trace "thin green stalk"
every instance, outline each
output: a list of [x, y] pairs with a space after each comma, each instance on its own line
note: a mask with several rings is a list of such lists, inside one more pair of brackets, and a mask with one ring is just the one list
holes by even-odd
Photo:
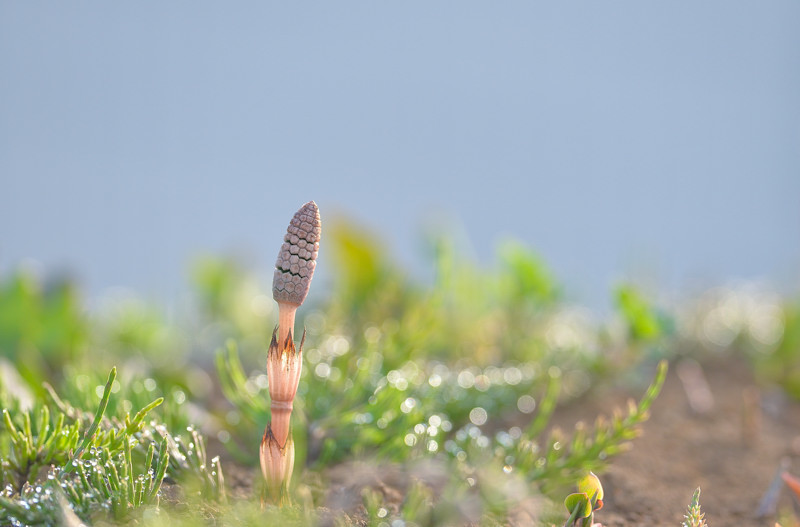
[[60, 471], [58, 477], [60, 479], [70, 472], [77, 465], [77, 461], [82, 455], [86, 448], [90, 445], [99, 426], [107, 407], [109, 400], [112, 386], [117, 374], [116, 367], [112, 367], [107, 380], [101, 400], [93, 421], [84, 438], [80, 446], [67, 463]]
[[552, 414], [555, 409], [561, 387], [560, 374], [551, 374], [549, 383], [545, 394], [540, 405], [539, 412], [537, 416], [528, 427], [526, 431], [526, 436], [530, 438], [535, 439], [546, 427]]

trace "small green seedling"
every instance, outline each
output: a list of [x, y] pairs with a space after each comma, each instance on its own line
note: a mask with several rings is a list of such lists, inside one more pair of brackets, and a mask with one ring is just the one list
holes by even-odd
[[682, 524], [682, 527], [707, 527], [707, 524], [704, 518], [704, 514], [701, 510], [699, 501], [700, 491], [699, 486], [694, 493], [686, 515], [684, 515], [685, 520]]
[[585, 525], [584, 521], [589, 519], [593, 513], [591, 502], [588, 496], [583, 493], [574, 493], [567, 496], [565, 500], [565, 505], [570, 514], [570, 516], [565, 524], [565, 527], [581, 525]]
[[590, 472], [578, 482], [578, 492], [569, 495], [565, 500], [565, 505], [570, 515], [564, 527], [590, 527], [594, 524], [593, 517], [594, 512], [602, 508], [604, 495], [602, 486], [598, 477], [594, 473]]

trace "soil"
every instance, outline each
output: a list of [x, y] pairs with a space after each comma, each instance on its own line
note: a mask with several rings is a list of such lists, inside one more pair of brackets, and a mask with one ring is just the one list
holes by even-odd
[[[651, 408], [651, 418], [643, 425], [643, 434], [633, 441], [630, 450], [612, 460], [608, 470], [600, 475], [605, 491], [604, 507], [594, 518], [606, 527], [651, 526], [679, 526], [696, 487], [701, 487], [700, 501], [708, 523], [713, 526], [774, 526], [776, 521], [775, 508], [759, 515], [759, 505], [781, 466], [797, 475], [800, 463], [800, 404], [787, 400], [782, 391], [757, 389], [751, 368], [743, 359], [729, 359], [703, 364], [702, 371], [712, 396], [713, 406], [702, 413], [692, 410], [687, 390], [676, 372], [681, 369], [672, 364], [663, 390]], [[792, 499], [785, 488], [781, 488], [777, 505], [779, 511], [792, 509]], [[619, 407], [624, 401], [624, 395], [609, 392], [601, 400]], [[558, 416], [559, 421], [580, 416], [581, 410], [570, 409]]]
[[[692, 407], [686, 385], [676, 372], [681, 369], [672, 364], [662, 392], [651, 408], [651, 417], [643, 426], [643, 434], [632, 442], [630, 450], [614, 458], [607, 470], [599, 475], [605, 489], [604, 508], [594, 516], [604, 527], [661, 526], [679, 527], [695, 488], [701, 487], [701, 505], [710, 526], [774, 526], [777, 518], [775, 508], [758, 518], [760, 503], [781, 465], [794, 474], [800, 474], [800, 403], [787, 400], [781, 391], [756, 388], [751, 368], [744, 360], [728, 358], [706, 362], [699, 371], [710, 389], [712, 404], [698, 411]], [[387, 467], [355, 466], [335, 467], [329, 474], [328, 496], [334, 499], [322, 515], [323, 523], [330, 523], [332, 517], [343, 513], [358, 524], [365, 519], [359, 490], [367, 485], [381, 491], [391, 512], [402, 502], [408, 475], [396, 475]], [[590, 402], [584, 401], [559, 410], [554, 417], [555, 424], [569, 431], [578, 419], [591, 423], [598, 414], [609, 415], [614, 408], [624, 408], [628, 397], [640, 398], [641, 392], [630, 393], [616, 388], [608, 388], [595, 393]], [[234, 494], [248, 494], [252, 485], [252, 470], [243, 471], [231, 466], [235, 475]], [[777, 503], [778, 511], [790, 511], [793, 503], [788, 490], [781, 488]], [[436, 474], [436, 466], [428, 467], [427, 482], [447, 474]], [[697, 389], [696, 368], [694, 378], [688, 385]]]

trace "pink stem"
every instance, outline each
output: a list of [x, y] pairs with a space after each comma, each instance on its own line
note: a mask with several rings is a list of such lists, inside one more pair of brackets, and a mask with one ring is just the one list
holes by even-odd
[[291, 331], [293, 341], [295, 337], [294, 328], [296, 311], [299, 306], [297, 305], [285, 302], [278, 302], [279, 313], [278, 336], [278, 349], [283, 352], [287, 337]]

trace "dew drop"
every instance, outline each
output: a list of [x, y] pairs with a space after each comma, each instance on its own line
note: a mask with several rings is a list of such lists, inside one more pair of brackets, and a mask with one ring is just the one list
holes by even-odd
[[479, 407], [475, 407], [470, 411], [469, 416], [470, 421], [477, 426], [485, 424], [488, 418], [488, 414], [485, 409]]

